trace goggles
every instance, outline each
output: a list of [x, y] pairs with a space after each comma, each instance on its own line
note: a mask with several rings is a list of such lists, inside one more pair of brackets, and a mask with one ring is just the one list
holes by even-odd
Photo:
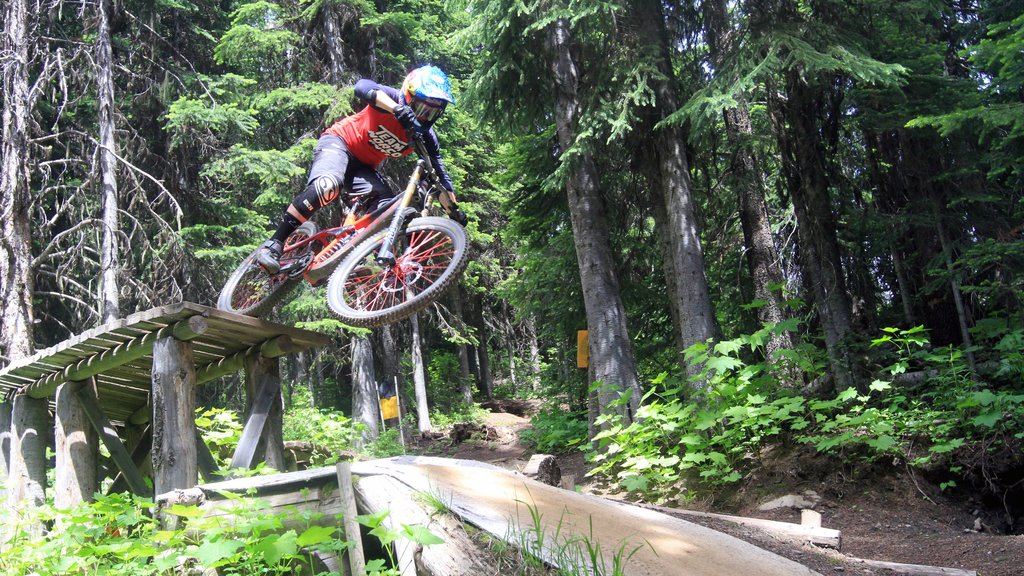
[[444, 111], [447, 103], [443, 100], [439, 99], [434, 99], [414, 98], [409, 105], [416, 115], [419, 121], [425, 123], [431, 123], [438, 119]]

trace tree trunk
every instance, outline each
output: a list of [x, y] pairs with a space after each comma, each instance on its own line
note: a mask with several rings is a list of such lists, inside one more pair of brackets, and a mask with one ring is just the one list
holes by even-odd
[[198, 480], [198, 457], [195, 439], [195, 380], [194, 358], [191, 344], [170, 338], [163, 338], [154, 342], [152, 377], [153, 431], [152, 455], [155, 494], [161, 494], [174, 490], [194, 487]]
[[352, 341], [352, 419], [365, 424], [366, 428], [362, 435], [363, 443], [378, 439], [380, 432], [379, 417], [379, 404], [377, 392], [377, 384], [374, 372], [374, 362], [372, 346], [368, 338], [353, 336]]
[[851, 307], [846, 288], [836, 230], [836, 221], [830, 200], [826, 150], [820, 132], [819, 122], [838, 122], [837, 118], [823, 119], [824, 91], [819, 81], [812, 85], [796, 71], [789, 71], [786, 76], [786, 102], [770, 98], [774, 126], [783, 158], [783, 167], [796, 215], [801, 269], [805, 288], [810, 295], [821, 323], [831, 372], [838, 390], [860, 386], [859, 367], [850, 345], [851, 327]]
[[[783, 307], [783, 278], [776, 249], [756, 156], [753, 150], [753, 131], [745, 98], [741, 94], [738, 106], [724, 111], [723, 116], [728, 141], [732, 150], [732, 160], [729, 167], [729, 181], [738, 192], [746, 258], [754, 289], [754, 298], [765, 303], [756, 310], [760, 324], [776, 324], [788, 319]], [[723, 0], [704, 0], [705, 29], [713, 66], [718, 73], [724, 73], [728, 59], [736, 48], [735, 30], [729, 18], [727, 3]], [[777, 351], [795, 346], [795, 339], [790, 333], [772, 334], [766, 345], [766, 355], [771, 363], [781, 361]], [[790, 385], [797, 383], [795, 378], [786, 380], [781, 384]]]
[[[600, 383], [599, 401], [601, 412], [616, 411], [627, 421], [631, 421], [639, 404], [641, 393], [625, 312], [616, 275], [604, 204], [598, 189], [597, 169], [592, 156], [583, 153], [574, 159], [567, 184], [568, 203], [580, 273], [589, 333], [591, 363], [594, 367], [594, 378]], [[554, 114], [559, 143], [564, 152], [574, 147], [579, 111], [579, 101], [577, 96], [578, 74], [570, 49], [572, 41], [568, 22], [562, 18], [550, 23], [547, 32], [547, 47], [551, 57], [550, 65], [556, 87], [555, 93]], [[629, 402], [613, 405], [622, 393], [630, 394]]]
[[938, 200], [932, 199], [932, 205], [937, 235], [939, 239], [943, 253], [943, 258], [947, 271], [950, 276], [950, 287], [957, 313], [957, 317], [965, 355], [973, 378], [977, 373], [977, 366], [973, 352], [973, 345], [970, 333], [968, 314], [963, 301], [960, 279], [955, 269], [952, 256], [953, 247], [947, 235], [945, 227], [942, 221], [942, 215]]
[[9, 363], [31, 355], [33, 348], [33, 310], [32, 306], [33, 278], [30, 270], [32, 257], [31, 248], [32, 239], [29, 214], [30, 184], [29, 168], [32, 164], [29, 149], [31, 102], [28, 67], [30, 55], [31, 34], [34, 29], [34, 14], [30, 13], [26, 0], [10, 0], [5, 2], [3, 39], [0, 47], [5, 55], [2, 72], [3, 129], [0, 160], [0, 353]]
[[538, 340], [535, 318], [532, 315], [526, 319], [526, 325], [527, 337], [529, 342], [530, 356], [529, 366], [531, 381], [531, 387], [534, 392], [540, 392], [541, 376], [541, 370], [540, 347]]
[[[666, 236], [670, 266], [665, 273], [673, 275], [674, 294], [670, 293], [678, 313], [681, 345], [683, 349], [717, 336], [719, 332], [705, 273], [705, 263], [684, 147], [686, 136], [681, 128], [675, 127], [653, 128], [666, 114], [679, 108], [674, 82], [675, 76], [669, 52], [669, 41], [663, 18], [662, 4], [655, 0], [637, 0], [632, 11], [640, 34], [641, 50], [661, 74], [652, 81], [657, 104], [643, 111], [645, 126], [641, 129], [651, 135], [652, 166], [649, 171], [657, 175], [652, 180], [658, 187], [656, 194], [665, 206], [665, 228], [658, 233]], [[700, 373], [703, 367], [697, 365], [687, 365], [680, 354], [681, 368], [692, 375]]]
[[114, 137], [115, 119], [112, 71], [113, 67], [109, 13], [112, 8], [110, 0], [100, 0], [98, 7], [98, 23], [96, 52], [96, 68], [98, 92], [99, 157], [100, 163], [103, 221], [101, 249], [100, 308], [102, 323], [112, 322], [120, 317], [120, 303], [117, 276], [119, 264], [118, 236], [120, 232], [118, 210], [118, 187], [116, 175], [116, 143]]
[[482, 297], [478, 296], [475, 300], [472, 306], [473, 310], [472, 314], [478, 340], [478, 344], [476, 348], [477, 356], [477, 363], [479, 371], [479, 386], [481, 391], [487, 399], [493, 398], [493, 379], [489, 362], [489, 349], [488, 345], [489, 333], [484, 316], [484, 302]]
[[418, 430], [422, 433], [432, 431], [432, 426], [430, 420], [427, 391], [426, 373], [423, 356], [421, 339], [418, 321], [418, 314], [413, 314], [410, 318], [410, 322], [412, 334], [411, 354], [412, 358], [414, 387], [416, 399]]
[[[472, 381], [470, 372], [468, 347], [466, 343], [460, 342], [457, 346], [460, 368], [460, 378], [459, 385], [463, 402], [468, 405], [473, 404], [472, 385]], [[464, 324], [466, 319], [465, 317], [463, 303], [463, 288], [460, 286], [451, 291], [451, 299], [453, 307], [453, 311], [459, 322]]]

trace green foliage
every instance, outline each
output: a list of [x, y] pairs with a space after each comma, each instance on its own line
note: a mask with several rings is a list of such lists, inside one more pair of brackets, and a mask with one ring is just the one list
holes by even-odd
[[567, 410], [565, 406], [558, 402], [548, 402], [531, 419], [531, 427], [521, 432], [521, 439], [534, 447], [537, 452], [544, 453], [564, 453], [578, 448], [587, 441], [588, 431], [587, 413]]
[[[183, 520], [184, 527], [172, 530], [161, 530], [160, 523], [148, 514], [154, 502], [124, 494], [98, 495], [95, 501], [64, 511], [45, 506], [21, 513], [1, 512], [3, 525], [13, 530], [0, 553], [0, 570], [8, 574], [102, 574], [139, 576], [175, 574], [184, 567], [201, 569], [217, 568], [219, 574], [291, 574], [312, 566], [312, 551], [338, 552], [350, 544], [337, 538], [337, 528], [320, 526], [322, 515], [296, 511], [270, 512], [268, 503], [231, 497], [232, 522], [224, 522], [222, 517], [204, 517], [204, 513], [194, 506], [173, 505], [166, 512]], [[34, 536], [27, 528], [42, 523], [50, 526], [41, 537]]]
[[294, 405], [284, 413], [283, 434], [285, 440], [305, 441], [312, 443], [315, 449], [310, 462], [310, 466], [323, 466], [335, 463], [341, 450], [351, 450], [354, 440], [360, 436], [354, 422], [342, 413], [335, 411], [318, 409], [311, 406]]
[[[680, 400], [681, 387], [660, 378], [645, 398], [634, 422], [626, 422], [617, 415], [601, 417], [602, 431], [595, 436], [599, 450], [587, 449], [595, 466], [591, 473], [608, 478], [626, 490], [677, 496], [684, 490], [688, 472], [701, 483], [712, 486], [739, 481], [746, 470], [757, 463], [765, 447], [790, 441], [809, 443], [819, 451], [861, 462], [893, 457], [917, 467], [976, 474], [1018, 450], [1024, 437], [1024, 392], [1019, 388], [1023, 329], [997, 319], [984, 323], [979, 336], [992, 343], [991, 351], [1000, 357], [998, 374], [1009, 374], [1012, 387], [1004, 389], [972, 378], [961, 351], [951, 347], [930, 349], [925, 330], [888, 328], [873, 344], [891, 352], [892, 360], [884, 372], [890, 379], [914, 370], [926, 374], [927, 381], [912, 392], [896, 380], [875, 380], [864, 395], [850, 388], [829, 399], [809, 399], [799, 395], [782, 393], [772, 384], [773, 372], [764, 365], [746, 362], [737, 353], [762, 339], [755, 335], [692, 350], [696, 358], [704, 361], [707, 391], [697, 404]], [[998, 482], [987, 476], [985, 480], [995, 486]]]

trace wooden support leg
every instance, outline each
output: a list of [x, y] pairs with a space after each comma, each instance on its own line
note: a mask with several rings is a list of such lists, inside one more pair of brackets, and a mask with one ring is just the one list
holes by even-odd
[[265, 357], [255, 354], [246, 359], [246, 383], [249, 400], [246, 421], [241, 438], [231, 461], [230, 468], [249, 468], [262, 456], [268, 465], [278, 470], [285, 470], [287, 466], [284, 457], [282, 426], [282, 401], [278, 359]]
[[196, 378], [191, 344], [171, 338], [164, 338], [154, 343], [152, 377], [153, 416], [153, 451], [154, 487], [157, 495], [177, 489], [193, 488], [198, 482], [198, 465], [195, 438], [195, 384]]
[[80, 384], [70, 383], [58, 386], [56, 393], [55, 446], [56, 457], [55, 482], [53, 496], [56, 508], [69, 508], [85, 501], [91, 501], [99, 486], [97, 475], [98, 465], [98, 437], [75, 390]]
[[[132, 442], [128, 443], [133, 446], [130, 455], [132, 464], [138, 469], [139, 473], [144, 479], [145, 475], [152, 475], [152, 470], [150, 465], [151, 459], [152, 437], [152, 430], [151, 426], [145, 426], [132, 433], [138, 437]], [[122, 492], [130, 488], [127, 477], [124, 473], [118, 473], [106, 493], [110, 494]]]
[[9, 504], [16, 507], [35, 507], [45, 503], [46, 465], [45, 450], [51, 427], [46, 399], [33, 399], [25, 395], [19, 395], [14, 398], [12, 412], [10, 469], [7, 483]]
[[129, 486], [134, 493], [145, 496], [151, 494], [148, 486], [120, 439], [115, 430], [99, 406], [95, 391], [92, 386], [82, 386], [78, 383], [74, 383], [76, 394], [86, 415], [92, 424], [99, 437], [124, 476]]
[[12, 403], [9, 401], [0, 402], [0, 477], [7, 479], [10, 469], [11, 445]]

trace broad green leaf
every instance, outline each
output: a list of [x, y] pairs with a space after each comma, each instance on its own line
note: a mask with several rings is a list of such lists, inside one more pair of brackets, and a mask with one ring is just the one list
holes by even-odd
[[306, 547], [327, 542], [333, 540], [333, 536], [337, 529], [336, 527], [320, 526], [311, 526], [302, 533], [296, 540], [296, 544], [301, 547]]
[[430, 545], [443, 544], [444, 540], [431, 532], [426, 527], [419, 525], [403, 525], [403, 532], [406, 538], [414, 542], [424, 545]]

